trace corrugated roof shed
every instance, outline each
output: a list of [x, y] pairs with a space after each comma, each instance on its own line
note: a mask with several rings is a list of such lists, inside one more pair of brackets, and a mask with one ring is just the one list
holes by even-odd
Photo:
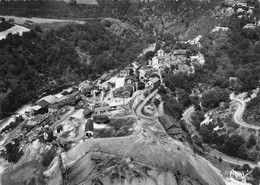
[[100, 78], [100, 80], [104, 80], [110, 75], [108, 73], [104, 73]]
[[176, 121], [171, 117], [167, 115], [160, 117], [159, 118], [160, 122], [161, 122], [166, 130], [167, 130], [172, 127], [179, 128], [180, 128], [180, 126], [178, 122]]
[[167, 130], [167, 134], [172, 135], [182, 134], [183, 132], [181, 128], [175, 128], [173, 127]]

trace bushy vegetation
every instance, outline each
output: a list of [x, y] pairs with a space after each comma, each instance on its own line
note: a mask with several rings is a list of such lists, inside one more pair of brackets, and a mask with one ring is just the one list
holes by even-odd
[[[114, 18], [129, 22], [138, 28], [146, 32], [152, 33], [155, 31], [159, 36], [163, 38], [165, 33], [172, 36], [173, 35], [177, 36], [184, 32], [190, 24], [197, 24], [196, 21], [204, 15], [209, 16], [207, 13], [209, 11], [215, 6], [221, 3], [223, 0], [214, 1], [209, 3], [190, 0], [174, 1], [164, 0], [154, 2], [144, 3], [135, 1], [135, 3], [131, 3], [131, 0], [110, 1], [104, 0], [98, 0], [98, 5], [84, 5], [73, 3], [69, 3], [69, 4], [58, 1], [34, 1], [20, 2], [16, 1], [12, 2], [0, 2], [0, 10], [1, 14], [6, 15], [12, 14], [12, 15], [28, 17], [45, 17], [50, 18], [73, 19], [101, 18], [106, 17]], [[199, 27], [203, 29], [209, 27], [208, 24]], [[199, 32], [192, 31], [192, 36]]]
[[0, 20], [1, 21], [3, 22], [0, 22], [0, 32], [4, 31], [11, 28], [12, 26], [13, 28], [13, 24], [9, 24], [11, 23], [5, 21], [5, 19], [1, 19], [3, 20]]
[[166, 113], [167, 114], [173, 117], [174, 119], [179, 120], [182, 116], [183, 111], [189, 106], [191, 105], [191, 101], [188, 93], [183, 89], [178, 88], [173, 90], [170, 90], [172, 91], [167, 93], [167, 92], [163, 86], [161, 86], [159, 90], [159, 92], [161, 95], [164, 102], [164, 109]]
[[260, 95], [257, 96], [257, 97], [253, 99], [249, 102], [247, 104], [246, 110], [245, 110], [243, 118], [247, 123], [256, 125], [260, 125]]
[[247, 91], [255, 88], [258, 84], [260, 68], [259, 66], [260, 60], [260, 56], [259, 51], [260, 46], [258, 41], [260, 40], [260, 28], [258, 27], [254, 29], [244, 29], [242, 28], [245, 24], [242, 19], [239, 19], [235, 16], [231, 16], [227, 24], [230, 30], [226, 32], [220, 32], [210, 33], [205, 37], [201, 39], [201, 42], [203, 47], [202, 52], [204, 53], [206, 60], [206, 67], [197, 69], [198, 74], [205, 79], [200, 78], [206, 83], [210, 83], [216, 86], [224, 87], [228, 87], [228, 79], [233, 76], [238, 77], [240, 85], [235, 90], [239, 92]]
[[[98, 21], [94, 21], [83, 25], [77, 25], [73, 24], [62, 27], [55, 31], [51, 30], [44, 33], [40, 33], [33, 30], [25, 34], [21, 37], [17, 35], [8, 35], [8, 37], [0, 42], [0, 72], [1, 84], [0, 93], [7, 95], [1, 101], [1, 117], [7, 116], [9, 112], [14, 112], [17, 108], [35, 98], [45, 90], [53, 86], [63, 85], [72, 82], [77, 82], [88, 77], [94, 80], [97, 75], [107, 70], [124, 66], [133, 61], [142, 50], [144, 46], [145, 41], [140, 39], [132, 32], [125, 33], [123, 38], [117, 36], [107, 30]], [[77, 47], [83, 52], [88, 53], [91, 57], [91, 64], [81, 61], [75, 49]]]
[[[205, 112], [201, 111], [196, 111], [191, 118], [192, 119], [192, 123], [196, 129], [199, 133], [203, 140], [203, 142], [211, 145], [220, 151], [230, 156], [231, 156], [254, 162], [258, 160], [260, 156], [259, 155], [259, 150], [257, 138], [253, 131], [249, 136], [241, 135], [238, 133], [234, 133], [235, 131], [230, 130], [237, 130], [239, 126], [235, 123], [229, 123], [232, 121], [228, 119], [224, 121], [228, 122], [226, 123], [222, 120], [214, 120], [206, 124], [201, 125], [201, 123], [205, 118], [204, 116]], [[217, 126], [219, 130], [214, 130]]]
[[206, 108], [211, 109], [218, 107], [220, 102], [229, 102], [229, 96], [230, 92], [226, 89], [224, 89], [217, 87], [218, 88], [211, 89], [211, 90], [204, 93], [201, 98], [201, 105]]
[[21, 157], [23, 154], [22, 150], [21, 152], [20, 149], [20, 143], [19, 139], [13, 139], [12, 141], [7, 144], [6, 143], [5, 149], [6, 147], [6, 151], [1, 151], [0, 156], [9, 162], [13, 162], [14, 163], [18, 162], [18, 161]]
[[47, 152], [42, 155], [42, 159], [41, 163], [44, 167], [48, 167], [49, 166], [56, 155], [56, 150], [53, 146], [52, 148], [47, 151]]
[[18, 126], [23, 120], [24, 119], [20, 116], [18, 117], [17, 118], [16, 116], [15, 121], [10, 122], [9, 124], [2, 129], [0, 133], [2, 134], [3, 133], [6, 131], [12, 130]]

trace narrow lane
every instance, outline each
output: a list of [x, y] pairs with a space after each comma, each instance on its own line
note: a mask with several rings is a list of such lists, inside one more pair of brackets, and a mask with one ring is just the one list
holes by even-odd
[[249, 128], [256, 130], [259, 130], [260, 128], [260, 126], [253, 125], [246, 123], [243, 119], [243, 115], [246, 108], [246, 102], [242, 100], [236, 98], [232, 96], [231, 95], [230, 99], [236, 102], [237, 106], [237, 109], [233, 116], [233, 118], [234, 122], [244, 127]]
[[[237, 165], [241, 165], [247, 164], [252, 168], [259, 166], [255, 163], [251, 163], [253, 162], [243, 160], [236, 158], [228, 156], [214, 149], [212, 149], [208, 154], [214, 157], [218, 157], [217, 158], [221, 157], [223, 161], [228, 163], [230, 164]], [[183, 114], [183, 118], [186, 122], [187, 125], [192, 125], [191, 120], [191, 116], [194, 112], [195, 110], [193, 105], [185, 110]]]

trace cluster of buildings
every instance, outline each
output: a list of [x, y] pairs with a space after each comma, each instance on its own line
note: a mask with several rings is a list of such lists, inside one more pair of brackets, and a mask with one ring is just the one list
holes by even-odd
[[194, 67], [194, 65], [202, 65], [205, 63], [205, 59], [203, 55], [199, 52], [198, 51], [196, 55], [191, 55], [189, 54], [187, 49], [177, 49], [169, 53], [165, 53], [161, 50], [159, 50], [157, 56], [153, 57], [153, 59], [148, 63], [156, 70], [162, 70], [162, 71], [167, 67], [172, 69], [174, 74], [181, 72], [189, 74], [191, 74], [195, 72]]
[[[188, 55], [187, 50], [173, 50], [172, 52], [166, 53], [160, 48], [151, 60], [147, 61], [147, 65], [142, 65], [136, 62], [133, 62], [123, 69], [119, 70], [111, 70], [103, 74], [97, 79], [93, 81], [86, 80], [76, 86], [70, 87], [55, 95], [48, 95], [43, 97], [34, 103], [23, 115], [25, 119], [24, 128], [28, 134], [33, 135], [38, 132], [29, 133], [32, 129], [40, 131], [42, 127], [45, 130], [43, 135], [47, 142], [51, 140], [48, 138], [53, 138], [53, 131], [58, 136], [68, 131], [69, 122], [73, 122], [73, 120], [67, 121], [68, 123], [61, 125], [58, 124], [59, 120], [64, 118], [68, 114], [71, 119], [85, 119], [80, 123], [85, 125], [85, 133], [86, 137], [92, 137], [94, 133], [94, 123], [107, 123], [109, 120], [109, 116], [121, 112], [123, 106], [129, 103], [137, 97], [140, 96], [145, 97], [159, 87], [162, 82], [162, 75], [167, 67], [168, 68], [172, 69], [173, 73], [185, 72], [189, 74], [194, 72], [194, 64], [203, 65], [205, 61], [204, 56], [199, 52], [195, 55]], [[79, 111], [80, 118], [71, 114]], [[198, 39], [194, 42], [194, 44], [198, 44]], [[162, 117], [161, 120], [165, 124]], [[175, 128], [172, 132], [176, 132]], [[170, 130], [167, 125], [167, 130]]]
[[255, 6], [254, 2], [243, 0], [238, 0], [240, 1], [235, 1], [232, 6], [233, 9], [238, 18], [242, 18], [243, 17], [247, 18], [248, 21], [247, 24], [242, 28], [253, 29], [258, 26], [258, 20], [257, 22], [256, 18], [252, 18], [253, 13]]

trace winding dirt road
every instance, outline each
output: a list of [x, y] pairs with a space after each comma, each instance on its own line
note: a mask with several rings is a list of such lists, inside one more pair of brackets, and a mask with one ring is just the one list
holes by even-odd
[[[241, 165], [247, 164], [252, 168], [259, 166], [255, 163], [251, 163], [253, 162], [243, 160], [236, 158], [228, 156], [214, 149], [212, 149], [209, 153], [211, 156], [216, 157], [221, 157], [223, 161], [228, 163], [230, 164], [237, 165]], [[185, 110], [183, 114], [183, 118], [190, 127], [192, 125], [191, 120], [191, 116], [194, 112], [195, 110], [193, 105]], [[237, 108], [237, 110], [236, 112], [239, 110]], [[239, 113], [237, 113], [237, 115], [239, 115]], [[235, 115], [236, 113], [234, 114]]]
[[243, 115], [246, 108], [246, 102], [242, 100], [236, 98], [232, 96], [230, 98], [231, 100], [236, 102], [237, 106], [237, 109], [233, 116], [233, 118], [234, 122], [244, 127], [249, 128], [256, 130], [259, 130], [260, 128], [260, 126], [253, 125], [246, 123], [243, 119]]
[[151, 98], [157, 94], [158, 90], [157, 88], [156, 90], [155, 90], [144, 99], [144, 101], [140, 104], [136, 110], [136, 114], [140, 117], [146, 119], [154, 119], [158, 117], [152, 116], [154, 117], [150, 116], [147, 116], [143, 114], [141, 110], [142, 110], [145, 105]]

